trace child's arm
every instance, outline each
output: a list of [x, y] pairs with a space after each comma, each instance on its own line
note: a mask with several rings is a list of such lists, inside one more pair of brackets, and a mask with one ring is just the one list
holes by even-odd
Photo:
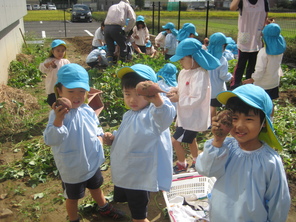
[[179, 100], [178, 88], [174, 87], [173, 86], [167, 94], [168, 99], [169, 98], [171, 102], [178, 102]]
[[163, 103], [163, 100], [160, 94], [161, 93], [158, 93], [153, 96], [144, 96], [144, 99], [150, 102], [151, 103], [153, 103], [156, 107], [160, 107]]

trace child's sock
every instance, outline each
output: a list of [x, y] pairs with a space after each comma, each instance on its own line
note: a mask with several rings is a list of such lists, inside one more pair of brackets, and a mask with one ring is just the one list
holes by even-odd
[[186, 160], [183, 162], [178, 161], [179, 164], [186, 168], [187, 164], [187, 161]]
[[98, 206], [101, 211], [106, 211], [108, 208], [108, 201], [105, 205], [100, 207], [101, 206]]

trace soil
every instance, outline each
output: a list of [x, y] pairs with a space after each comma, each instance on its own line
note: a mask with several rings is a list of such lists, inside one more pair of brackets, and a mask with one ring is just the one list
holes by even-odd
[[[24, 179], [22, 180], [8, 180], [0, 183], [0, 218], [2, 222], [19, 221], [37, 221], [58, 222], [66, 221], [66, 213], [65, 204], [63, 198], [59, 198], [62, 192], [61, 185], [61, 181], [57, 179], [51, 179], [45, 183], [41, 184], [34, 188], [27, 186]], [[89, 68], [85, 62], [86, 57], [91, 50], [92, 37], [76, 37], [63, 39], [67, 42], [67, 55], [69, 60], [74, 63], [77, 63], [88, 69]], [[0, 94], [1, 98], [13, 107], [15, 104], [11, 102], [13, 98], [18, 98], [18, 101], [22, 101], [26, 107], [26, 110], [30, 110], [38, 109], [38, 104], [36, 99], [31, 95], [21, 90], [17, 90], [6, 86], [2, 86], [6, 88], [0, 88]], [[166, 205], [161, 191], [157, 193], [151, 193], [151, 197], [148, 209], [149, 210], [148, 217], [150, 221], [164, 222], [170, 219], [165, 215], [164, 210]], [[4, 142], [0, 144], [0, 165], [6, 165], [17, 160], [21, 160], [23, 153], [12, 150], [12, 142]], [[295, 222], [296, 214], [296, 178], [295, 174], [287, 174], [290, 190], [292, 202], [287, 222]], [[296, 105], [296, 90], [288, 90], [280, 93], [280, 97], [281, 105], [285, 105], [289, 103]], [[111, 192], [113, 188], [110, 175], [110, 167], [106, 171], [102, 171], [104, 178], [104, 187], [103, 185], [104, 194], [107, 195]], [[94, 212], [83, 216], [83, 221], [112, 221], [114, 220], [102, 217]], [[115, 207], [125, 212], [129, 215], [128, 204], [122, 204], [114, 203]], [[80, 202], [80, 204], [91, 200], [88, 191], [85, 197]], [[40, 84], [40, 93], [44, 92], [44, 84]], [[45, 197], [35, 198], [38, 193], [43, 193]], [[41, 131], [33, 136], [42, 137]], [[43, 122], [47, 122], [47, 116], [41, 118]], [[24, 56], [20, 56], [19, 59], [31, 59]], [[6, 211], [8, 216], [3, 216]], [[16, 108], [12, 108], [13, 111], [16, 112]], [[129, 218], [125, 221], [131, 221]], [[22, 141], [20, 136], [19, 141]]]

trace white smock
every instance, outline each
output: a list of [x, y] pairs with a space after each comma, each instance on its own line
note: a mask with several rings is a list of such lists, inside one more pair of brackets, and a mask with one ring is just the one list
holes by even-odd
[[215, 183], [211, 193], [210, 206], [210, 222], [227, 222], [231, 221], [240, 222], [252, 221], [261, 222], [285, 222], [290, 208], [290, 196], [286, 176], [281, 158], [278, 153], [265, 143], [263, 143], [262, 147], [254, 151], [243, 151], [239, 146], [238, 141], [229, 137], [225, 139], [221, 148], [214, 147], [212, 144], [212, 139], [207, 141], [204, 145], [204, 151], [197, 157], [196, 164], [196, 168], [199, 173], [205, 176], [212, 177], [216, 177], [217, 181]]
[[72, 184], [84, 182], [93, 176], [105, 160], [103, 146], [97, 136], [103, 136], [103, 131], [101, 127], [98, 127], [100, 124], [98, 119], [93, 109], [86, 104], [82, 104], [79, 108], [69, 110], [71, 111], [65, 115], [65, 118], [61, 127], [57, 127], [53, 125], [54, 120], [56, 116], [55, 115], [54, 110], [50, 110], [49, 121], [43, 134], [45, 143], [52, 147], [53, 156], [63, 182]]
[[163, 97], [165, 102], [159, 107], [157, 107], [153, 104], [148, 105], [147, 107], [139, 111], [130, 110], [125, 113], [121, 124], [118, 131], [114, 132], [115, 139], [112, 144], [111, 151], [111, 164], [112, 180], [115, 186], [127, 189], [142, 190], [153, 192], [161, 190], [169, 191], [171, 186], [172, 179], [173, 159], [173, 153], [171, 140], [171, 136], [169, 128], [175, 116], [175, 109], [168, 98]]

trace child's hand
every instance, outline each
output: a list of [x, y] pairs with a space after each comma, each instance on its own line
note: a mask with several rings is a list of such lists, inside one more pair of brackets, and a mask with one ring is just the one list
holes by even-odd
[[45, 64], [45, 67], [48, 68], [52, 67], [53, 68], [57, 68], [57, 65], [55, 64], [55, 60], [53, 60]]
[[254, 79], [250, 78], [249, 79], [243, 80], [242, 83], [245, 84], [250, 84], [254, 83]]
[[219, 111], [218, 115], [213, 117], [212, 120], [212, 128], [211, 130], [215, 137], [225, 138], [233, 127], [232, 122], [232, 116], [233, 114], [231, 110], [224, 110], [220, 112]]
[[178, 91], [178, 89], [174, 87], [175, 88], [171, 88], [171, 89], [166, 95], [170, 100], [172, 102], [178, 102], [179, 98]]
[[65, 117], [65, 116], [69, 111], [70, 110], [62, 106], [56, 106], [56, 102], [54, 102], [52, 106], [52, 108], [54, 111], [56, 115], [56, 117], [53, 124], [57, 127], [61, 127], [63, 125], [63, 121]]
[[161, 106], [163, 103], [163, 99], [159, 93], [158, 93], [153, 96], [143, 96], [145, 100], [146, 100], [151, 103], [152, 103], [157, 107]]
[[111, 134], [113, 133], [108, 132], [104, 133], [103, 142], [103, 143], [110, 146], [110, 144], [111, 146], [115, 137]]

